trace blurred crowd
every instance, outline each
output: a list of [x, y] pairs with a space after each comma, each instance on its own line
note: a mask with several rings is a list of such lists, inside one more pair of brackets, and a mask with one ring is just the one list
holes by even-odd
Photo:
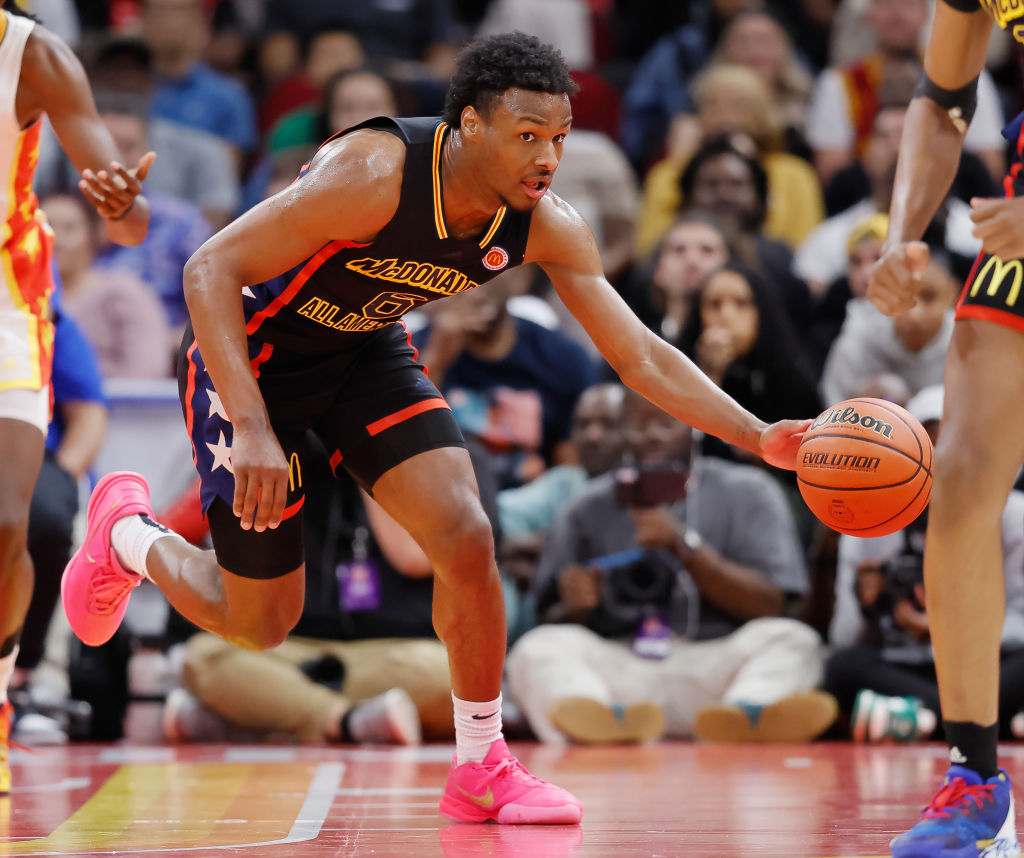
[[[71, 698], [92, 706], [44, 705], [30, 693], [62, 563], [73, 542], [74, 492], [105, 434], [103, 387], [112, 379], [169, 379], [187, 315], [182, 288], [183, 264], [212, 233], [291, 182], [322, 140], [370, 117], [439, 114], [455, 54], [472, 35], [522, 29], [558, 46], [574, 72], [573, 124], [551, 189], [584, 216], [597, 238], [609, 280], [647, 326], [691, 357], [722, 389], [764, 420], [808, 417], [851, 395], [877, 396], [908, 407], [934, 434], [940, 430], [943, 369], [957, 293], [980, 248], [969, 219], [971, 198], [997, 196], [1013, 151], [1002, 131], [1024, 107], [1020, 68], [1009, 36], [995, 29], [957, 179], [926, 234], [932, 260], [916, 307], [890, 319], [864, 298], [871, 267], [880, 256], [904, 118], [918, 80], [934, 0], [268, 0], [28, 0], [24, 5], [73, 46], [87, 68], [99, 110], [128, 164], [151, 148], [158, 154], [144, 187], [153, 209], [149, 235], [137, 248], [109, 244], [50, 130], [41, 149], [36, 191], [54, 232], [61, 312], [85, 336], [56, 349], [55, 364], [78, 369], [91, 345], [96, 365], [56, 393], [60, 421], [92, 421], [64, 438], [93, 440], [74, 467], [40, 479], [66, 506], [33, 517], [39, 589], [18, 662], [22, 737], [117, 736], [132, 693], [128, 666], [143, 653], [165, 655], [147, 693], [165, 699], [164, 728], [168, 739], [404, 742], [452, 737], [450, 685], [444, 649], [431, 630], [431, 570], [409, 537], [348, 479], [308, 478], [306, 610], [290, 641], [268, 654], [241, 651], [171, 615], [164, 630], [143, 640], [120, 637], [97, 653], [73, 647], [67, 666]], [[808, 741], [825, 735], [886, 742], [932, 738], [941, 719], [920, 575], [923, 521], [881, 540], [840, 537], [820, 524], [802, 503], [794, 478], [678, 423], [623, 388], [537, 268], [506, 272], [484, 288], [430, 305], [407, 320], [413, 340], [469, 439], [482, 495], [495, 527], [510, 626], [505, 723], [510, 734], [554, 742], [612, 743], [695, 738], [711, 741]], [[1024, 734], [1024, 500], [1015, 490], [1003, 518], [1007, 594], [1001, 727], [1004, 739]], [[161, 512], [167, 524], [202, 546], [207, 537], [194, 487]], [[420, 729], [396, 731], [388, 714], [412, 701]]]

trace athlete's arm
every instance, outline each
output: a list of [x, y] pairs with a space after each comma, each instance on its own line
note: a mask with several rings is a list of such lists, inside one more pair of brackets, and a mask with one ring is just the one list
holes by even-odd
[[114, 242], [128, 246], [140, 244], [148, 231], [149, 203], [141, 193], [141, 185], [155, 156], [151, 151], [143, 156], [134, 168], [128, 170], [120, 164], [116, 144], [97, 112], [85, 72], [72, 50], [54, 34], [39, 26], [34, 26], [26, 44], [16, 98], [16, 114], [21, 128], [27, 127], [44, 112], [48, 115], [63, 149], [81, 174], [80, 188], [104, 219], [108, 236]]
[[597, 245], [586, 223], [572, 208], [549, 192], [537, 207], [532, 220], [525, 262], [537, 262], [545, 270], [565, 305], [582, 324], [597, 347], [624, 383], [681, 421], [756, 454], [775, 466], [793, 469], [797, 448], [808, 421], [785, 421], [769, 426], [747, 411], [712, 382], [694, 363], [645, 327], [604, 277]]
[[[958, 167], [966, 128], [960, 129], [945, 109], [928, 96], [917, 96], [911, 102], [905, 119], [891, 204], [888, 235], [882, 259], [875, 265], [867, 295], [884, 313], [893, 314], [913, 306], [928, 259], [927, 247], [919, 239], [948, 192]], [[941, 0], [936, 5], [935, 16], [925, 55], [925, 74], [939, 87], [946, 90], [957, 90], [971, 83], [980, 73], [984, 65], [992, 23], [986, 11], [960, 12]]]
[[244, 529], [277, 527], [284, 509], [287, 481], [287, 463], [270, 425], [267, 411], [249, 363], [241, 288], [269, 280], [313, 256], [333, 240], [370, 241], [393, 216], [398, 206], [405, 146], [390, 133], [360, 130], [329, 144], [319, 151], [305, 176], [256, 206], [206, 241], [189, 260], [184, 270], [184, 291], [196, 341], [233, 427], [232, 459], [235, 481], [234, 511]]

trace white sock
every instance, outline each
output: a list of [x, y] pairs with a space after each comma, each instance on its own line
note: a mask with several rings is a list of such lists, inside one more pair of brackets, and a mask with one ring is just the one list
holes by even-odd
[[128, 569], [149, 578], [146, 559], [149, 550], [156, 541], [164, 537], [183, 538], [147, 516], [141, 514], [127, 515], [115, 523], [111, 530], [111, 543], [122, 564]]
[[12, 652], [0, 659], [0, 706], [6, 701], [9, 682], [14, 671], [16, 659], [19, 651], [19, 646], [15, 645]]
[[453, 692], [454, 714], [458, 765], [471, 761], [482, 762], [494, 741], [502, 738], [502, 725], [501, 712], [502, 698], [500, 694], [497, 699], [489, 702], [473, 702], [461, 700]]

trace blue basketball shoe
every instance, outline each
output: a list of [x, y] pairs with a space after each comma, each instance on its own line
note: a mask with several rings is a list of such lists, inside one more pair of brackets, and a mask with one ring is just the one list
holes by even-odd
[[924, 811], [921, 818], [909, 831], [894, 838], [890, 844], [892, 858], [1018, 858], [1019, 848], [1015, 827], [1014, 802], [1010, 780], [1004, 770], [985, 782], [975, 771], [952, 764], [941, 787]]

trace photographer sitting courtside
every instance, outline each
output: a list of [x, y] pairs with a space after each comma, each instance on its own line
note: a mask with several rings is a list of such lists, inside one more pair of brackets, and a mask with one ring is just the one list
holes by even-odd
[[822, 733], [836, 717], [835, 700], [813, 689], [822, 675], [822, 643], [812, 628], [784, 616], [790, 603], [808, 590], [807, 574], [796, 530], [779, 485], [761, 468], [708, 457], [691, 463], [692, 430], [629, 390], [624, 405], [624, 436], [631, 467], [598, 476], [567, 506], [548, 534], [534, 583], [540, 625], [524, 635], [511, 649], [507, 664], [509, 686], [540, 740], [591, 743], [639, 742], [663, 736], [721, 741], [807, 741]]
[[[829, 636], [833, 651], [826, 664], [824, 687], [837, 698], [842, 712], [849, 716], [854, 739], [871, 742], [924, 740], [932, 737], [940, 717], [938, 688], [928, 622], [924, 606], [923, 555], [926, 514], [900, 532], [870, 539], [840, 536], [834, 610]], [[1024, 493], [1014, 490], [1009, 495], [1002, 516], [1002, 542], [1005, 584], [1006, 616], [1002, 634], [999, 701], [1001, 738], [1024, 738], [1024, 718], [1013, 718], [1024, 706]], [[923, 424], [933, 441], [937, 441], [943, 405], [943, 386], [934, 384], [921, 390], [907, 403], [907, 409]]]

